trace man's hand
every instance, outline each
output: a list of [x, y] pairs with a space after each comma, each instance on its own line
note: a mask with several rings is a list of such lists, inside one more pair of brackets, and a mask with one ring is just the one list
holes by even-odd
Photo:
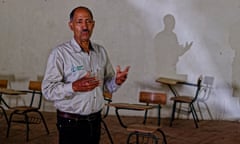
[[97, 77], [91, 77], [89, 73], [87, 75], [80, 79], [75, 81], [75, 82], [72, 83], [72, 87], [75, 92], [85, 92], [90, 91], [99, 86], [100, 82], [101, 81], [95, 78]]
[[187, 43], [189, 42], [186, 42], [184, 48], [188, 50], [189, 48], [190, 50], [191, 45], [192, 47], [193, 42]]
[[125, 83], [125, 81], [127, 78], [128, 72], [130, 68], [130, 66], [128, 66], [124, 69], [126, 70], [121, 71], [121, 70], [120, 66], [117, 66], [116, 71], [116, 84], [121, 85], [124, 81]]

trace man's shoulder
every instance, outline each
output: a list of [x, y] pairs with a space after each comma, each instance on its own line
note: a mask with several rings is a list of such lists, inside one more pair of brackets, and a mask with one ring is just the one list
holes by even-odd
[[106, 51], [103, 45], [99, 44], [100, 43], [91, 42], [91, 45], [93, 49], [97, 51], [103, 53], [101, 52], [106, 53]]
[[71, 45], [71, 40], [67, 40], [69, 41], [66, 41], [57, 45], [56, 48], [61, 48], [59, 49], [66, 47], [70, 47]]
[[70, 51], [68, 52], [72, 51], [71, 45], [71, 41], [67, 41], [62, 43], [61, 43], [54, 47], [51, 51], [52, 55], [54, 52], [55, 54], [60, 53], [64, 53], [66, 51]]
[[102, 45], [95, 42], [91, 42], [92, 47], [97, 48], [103, 48], [104, 50], [104, 47]]
[[54, 47], [53, 50], [58, 50], [65, 49], [69, 47], [72, 47], [71, 40], [67, 41], [66, 41], [59, 44]]

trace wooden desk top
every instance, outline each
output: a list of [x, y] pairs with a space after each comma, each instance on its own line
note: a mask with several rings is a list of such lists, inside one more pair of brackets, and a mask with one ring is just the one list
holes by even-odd
[[28, 94], [26, 92], [18, 91], [20, 90], [8, 89], [1, 89], [0, 87], [0, 93], [10, 95], [15, 95]]
[[155, 81], [161, 83], [165, 84], [176, 85], [176, 84], [186, 82], [183, 80], [170, 78], [162, 77], [159, 78]]

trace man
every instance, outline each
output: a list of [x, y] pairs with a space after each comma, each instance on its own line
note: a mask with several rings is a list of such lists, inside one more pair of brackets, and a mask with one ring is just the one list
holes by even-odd
[[80, 143], [87, 144], [98, 144], [100, 140], [101, 118], [101, 110], [104, 105], [103, 91], [106, 90], [112, 93], [116, 91], [126, 79], [129, 71], [129, 66], [122, 70], [118, 65], [115, 73], [109, 60], [106, 50], [101, 46], [89, 40], [90, 39], [95, 23], [92, 12], [86, 7], [81, 7], [74, 8], [70, 14], [69, 28], [73, 31], [73, 39], [60, 45], [53, 49], [49, 56], [44, 78], [42, 82], [42, 90], [43, 94], [47, 100], [54, 101], [54, 105], [57, 110], [57, 125], [59, 133], [59, 144], [66, 144]]

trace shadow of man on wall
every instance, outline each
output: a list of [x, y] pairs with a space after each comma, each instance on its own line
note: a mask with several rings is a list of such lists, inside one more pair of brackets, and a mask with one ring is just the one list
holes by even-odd
[[177, 74], [176, 69], [176, 65], [178, 61], [178, 58], [184, 54], [187, 50], [189, 50], [193, 43], [194, 42], [187, 42], [183, 45], [179, 44], [177, 36], [175, 32], [173, 31], [175, 27], [175, 19], [173, 15], [169, 14], [168, 14], [164, 16], [163, 21], [164, 25], [164, 29], [155, 36], [154, 42], [155, 50], [156, 70], [157, 74], [161, 76], [177, 78], [182, 78], [186, 79], [186, 76], [184, 75]]

